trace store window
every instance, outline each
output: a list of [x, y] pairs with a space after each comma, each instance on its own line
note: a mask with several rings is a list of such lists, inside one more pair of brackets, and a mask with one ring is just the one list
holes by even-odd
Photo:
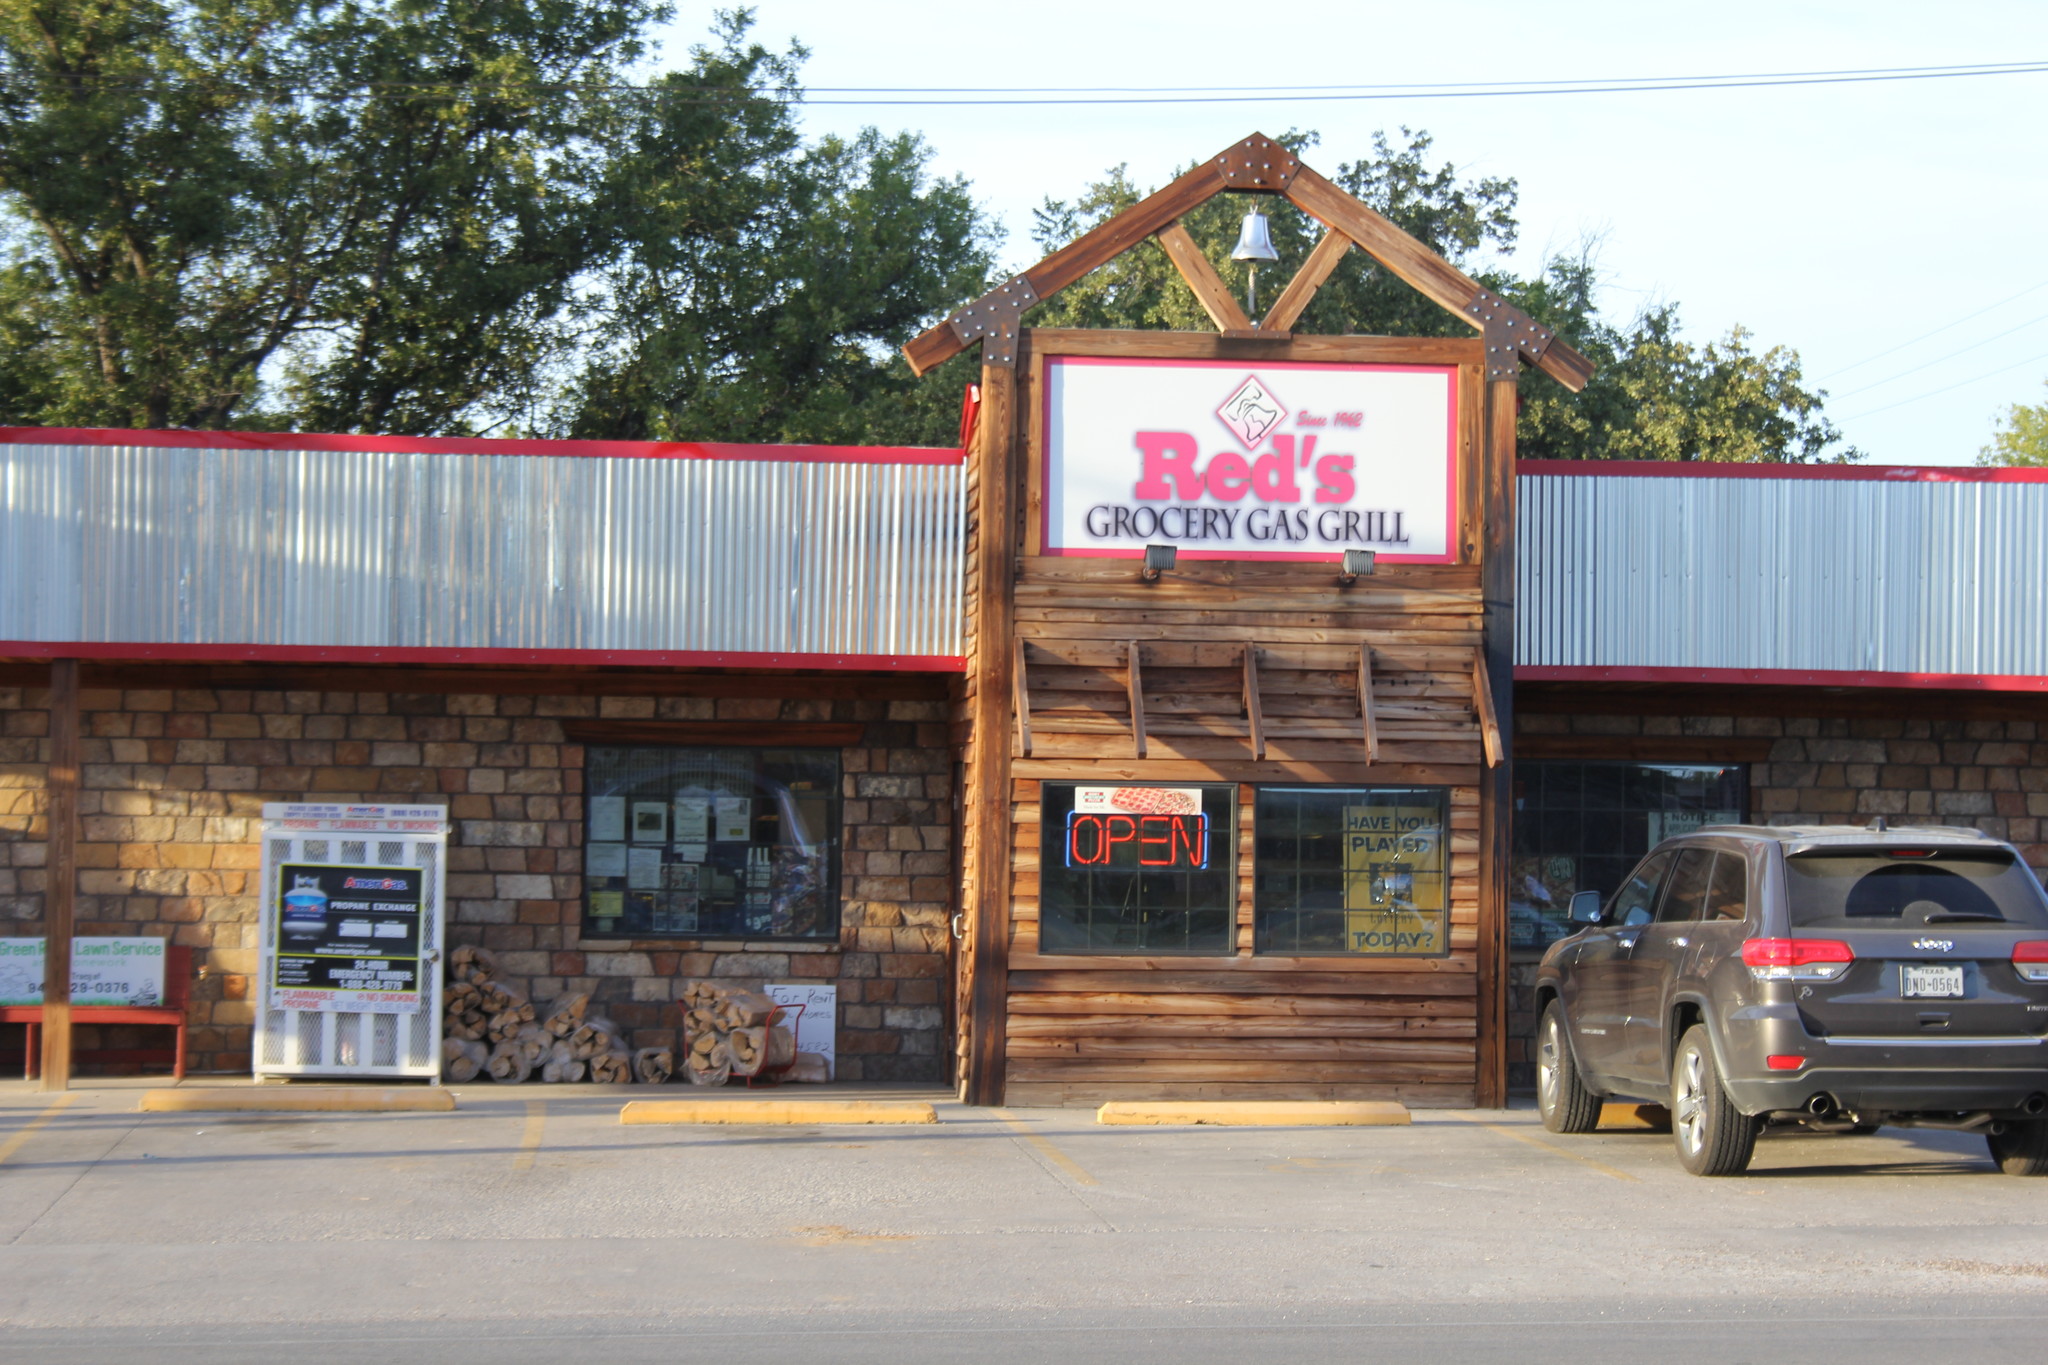
[[1440, 956], [1449, 952], [1448, 797], [1443, 788], [1344, 788], [1319, 786], [1258, 788], [1255, 815], [1255, 943], [1257, 952], [1287, 955]]
[[1045, 953], [1228, 954], [1234, 953], [1236, 806], [1235, 786], [1125, 786], [1046, 782], [1042, 788], [1040, 862], [1040, 950]]
[[1746, 764], [1713, 765], [1618, 762], [1527, 760], [1517, 762], [1513, 847], [1509, 884], [1510, 946], [1516, 949], [1540, 949], [1574, 931], [1567, 919], [1567, 907], [1573, 892], [1592, 889], [1611, 896], [1646, 852], [1664, 839], [1689, 833], [1707, 824], [1742, 822], [1748, 812], [1748, 769]]
[[840, 771], [837, 750], [591, 746], [587, 749], [584, 932], [592, 937], [737, 937], [837, 940], [839, 928]]

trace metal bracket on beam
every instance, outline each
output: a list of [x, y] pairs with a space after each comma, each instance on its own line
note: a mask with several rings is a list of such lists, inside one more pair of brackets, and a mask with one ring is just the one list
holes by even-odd
[[1026, 276], [1020, 275], [950, 315], [947, 322], [964, 345], [969, 345], [978, 339], [983, 342], [983, 364], [1007, 368], [1014, 367], [1017, 357], [1023, 312], [1040, 300]]
[[1254, 135], [1235, 145], [1215, 159], [1227, 191], [1262, 193], [1278, 193], [1284, 190], [1300, 168], [1300, 161], [1283, 146], [1261, 135]]
[[1491, 291], [1480, 289], [1466, 306], [1467, 313], [1479, 324], [1486, 347], [1488, 381], [1513, 380], [1518, 377], [1518, 355], [1535, 363], [1555, 338], [1555, 331], [1536, 323], [1524, 313]]

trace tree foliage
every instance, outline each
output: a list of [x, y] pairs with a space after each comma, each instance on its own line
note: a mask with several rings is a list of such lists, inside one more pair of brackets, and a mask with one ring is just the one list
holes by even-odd
[[984, 284], [990, 233], [961, 184], [931, 182], [918, 141], [873, 134], [806, 147], [791, 120], [801, 49], [777, 55], [750, 40], [747, 12], [726, 13], [686, 66], [643, 86], [628, 83], [648, 27], [668, 14], [651, 0], [0, 0], [0, 290], [0, 421], [56, 425], [260, 427], [456, 434], [501, 422], [586, 435], [720, 435], [727, 439], [848, 437], [869, 404], [879, 425], [949, 427], [954, 413], [911, 391], [907, 369], [889, 353], [924, 319]]
[[[1495, 262], [1515, 245], [1517, 189], [1512, 179], [1464, 180], [1451, 165], [1431, 166], [1429, 135], [1403, 128], [1398, 138], [1376, 133], [1369, 156], [1339, 165], [1333, 180], [1417, 239], [1558, 332], [1600, 367], [1584, 392], [1576, 395], [1526, 366], [1517, 446], [1526, 458], [1787, 461], [1858, 458], [1854, 450], [1829, 454], [1841, 437], [1821, 412], [1825, 394], [1804, 388], [1797, 352], [1780, 345], [1758, 352], [1744, 328], [1701, 346], [1682, 337], [1676, 307], [1658, 304], [1620, 327], [1602, 318], [1596, 304], [1597, 276], [1589, 254], [1554, 259], [1540, 279], [1520, 279]], [[1037, 325], [1206, 330], [1210, 322], [1162, 249], [1148, 242], [1042, 304], [1029, 319]], [[1470, 336], [1470, 328], [1353, 249], [1318, 292], [1296, 328], [1312, 334]], [[1038, 211], [1034, 238], [1051, 251], [1144, 196], [1119, 166], [1072, 201], [1050, 200]], [[1233, 287], [1243, 288], [1246, 267], [1228, 260], [1246, 202], [1221, 195], [1186, 216], [1184, 224]], [[1322, 227], [1280, 200], [1263, 202], [1280, 260], [1260, 282], [1261, 298], [1269, 301], [1314, 245]], [[1315, 134], [1294, 132], [1280, 139], [1299, 154], [1315, 144]]]
[[2011, 404], [1994, 429], [1992, 441], [1979, 452], [1978, 464], [1988, 466], [2048, 467], [2048, 401], [2038, 405]]

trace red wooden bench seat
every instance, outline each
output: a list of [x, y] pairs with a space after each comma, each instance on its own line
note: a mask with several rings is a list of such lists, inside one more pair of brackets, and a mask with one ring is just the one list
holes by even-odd
[[[176, 1030], [172, 1077], [182, 1080], [186, 1070], [186, 1011], [191, 975], [191, 948], [171, 944], [166, 948], [164, 1004], [157, 1006], [76, 1006], [70, 1011], [73, 1024], [168, 1027]], [[26, 1025], [24, 1076], [31, 1079], [38, 1075], [40, 1061], [39, 1034], [43, 1019], [43, 1007], [39, 1005], [0, 1006], [0, 1023], [18, 1023]]]

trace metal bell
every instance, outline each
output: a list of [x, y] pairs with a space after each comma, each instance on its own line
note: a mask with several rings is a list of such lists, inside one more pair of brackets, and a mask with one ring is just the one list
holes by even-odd
[[1230, 257], [1235, 261], [1256, 262], [1275, 262], [1280, 258], [1270, 239], [1267, 217], [1255, 209], [1244, 216], [1241, 226], [1240, 237]]

